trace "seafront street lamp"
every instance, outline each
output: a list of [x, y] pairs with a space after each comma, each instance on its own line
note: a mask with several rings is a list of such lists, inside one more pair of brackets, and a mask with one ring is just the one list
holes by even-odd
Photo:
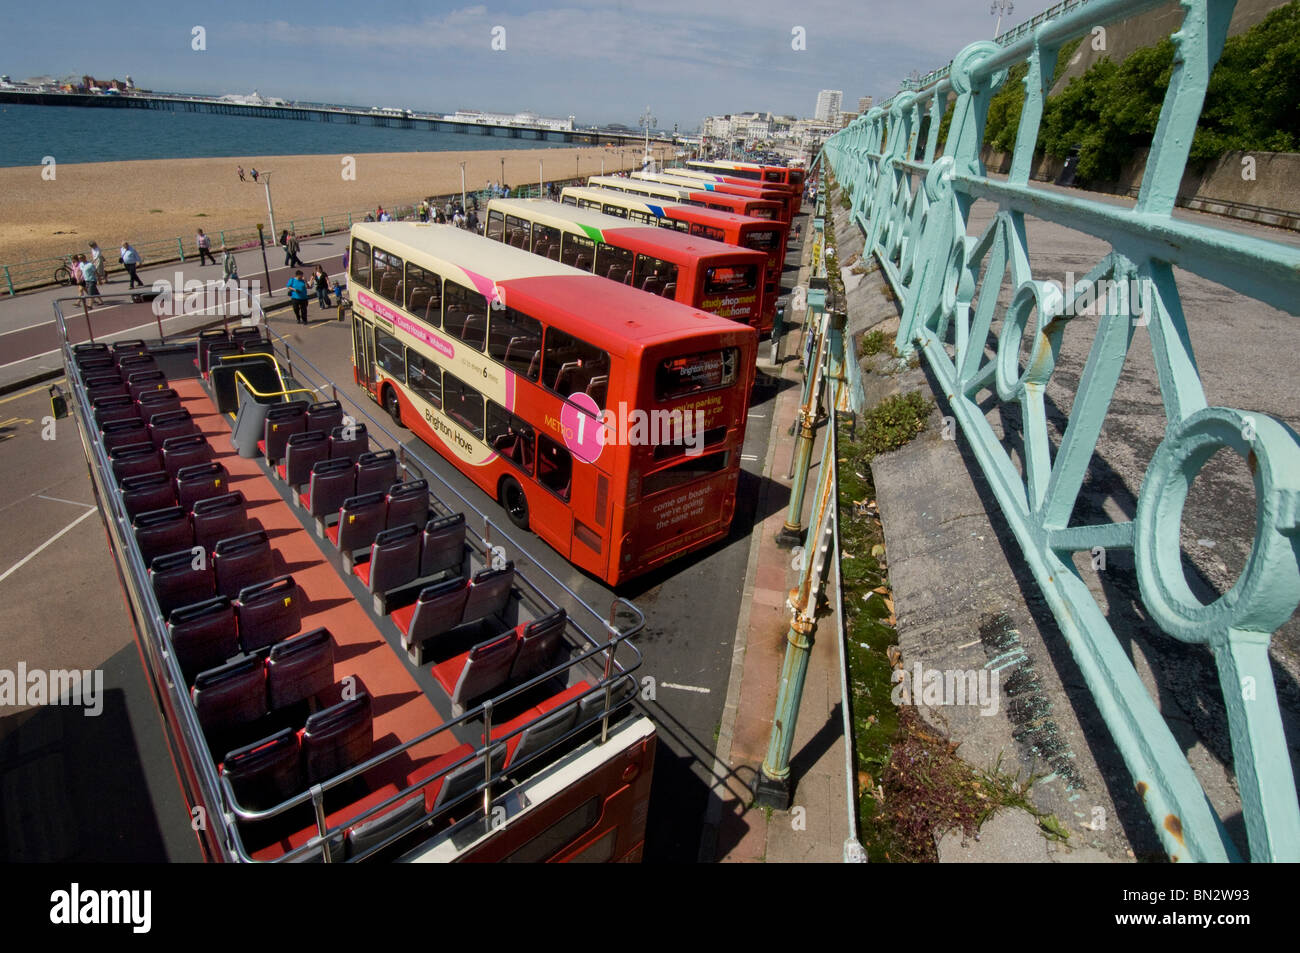
[[259, 237], [259, 247], [261, 250], [264, 266], [264, 273], [266, 281], [266, 291], [268, 297], [273, 297], [273, 289], [269, 277], [269, 267], [267, 261], [264, 242], [263, 223], [257, 223], [257, 229]]
[[1004, 15], [1010, 15], [1014, 9], [1014, 5], [1013, 0], [993, 0], [990, 10], [990, 14], [996, 14], [998, 18], [995, 28], [994, 39], [1000, 34], [1000, 28], [1001, 20]]
[[504, 167], [504, 156], [500, 157], [501, 169], [501, 176], [498, 184], [505, 184]]
[[467, 207], [466, 198], [465, 169], [466, 161], [460, 161], [459, 163], [462, 183], [462, 201], [461, 206], [463, 210]]
[[543, 160], [539, 160], [539, 198], [543, 197], [544, 190], [543, 169]]
[[261, 173], [259, 177], [263, 178], [266, 195], [270, 225], [271, 230], [274, 236], [276, 228], [273, 210], [270, 180], [271, 173], [267, 171]]

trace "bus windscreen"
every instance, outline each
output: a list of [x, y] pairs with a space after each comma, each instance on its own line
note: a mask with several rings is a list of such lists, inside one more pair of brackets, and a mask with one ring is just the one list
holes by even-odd
[[655, 399], [660, 402], [670, 401], [684, 396], [731, 385], [735, 382], [738, 364], [738, 351], [734, 348], [725, 348], [689, 355], [678, 356], [661, 361], [655, 371]]
[[741, 266], [728, 266], [708, 267], [705, 272], [705, 293], [712, 294], [742, 293], [752, 291], [758, 286], [758, 268], [753, 265], [743, 265]]

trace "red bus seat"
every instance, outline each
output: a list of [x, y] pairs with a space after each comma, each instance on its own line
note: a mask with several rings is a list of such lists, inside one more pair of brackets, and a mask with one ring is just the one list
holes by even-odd
[[296, 434], [289, 437], [286, 444], [284, 462], [276, 469], [281, 478], [292, 487], [297, 487], [307, 482], [313, 466], [321, 460], [328, 459], [329, 451], [328, 436], [326, 432], [309, 429], [305, 432]]
[[112, 355], [115, 362], [119, 364], [127, 357], [142, 355], [149, 353], [143, 339], [128, 339], [112, 343]]
[[191, 696], [199, 721], [205, 732], [216, 732], [257, 720], [267, 713], [263, 660], [254, 656], [246, 656], [233, 662], [201, 672], [195, 678]]
[[355, 698], [344, 701], [309, 716], [301, 737], [304, 771], [308, 785], [324, 781], [368, 759], [373, 745], [373, 722], [371, 696], [362, 690]]
[[196, 433], [167, 439], [161, 449], [163, 467], [171, 478], [176, 478], [181, 468], [207, 463], [213, 459], [213, 449], [202, 434]]
[[266, 662], [266, 679], [269, 709], [273, 711], [311, 698], [334, 684], [334, 643], [328, 628], [317, 628], [273, 645]]
[[220, 773], [228, 778], [236, 799], [241, 807], [253, 810], [266, 810], [299, 793], [303, 787], [299, 736], [293, 728], [285, 728], [275, 734], [225, 754]]
[[448, 516], [436, 518], [426, 523], [423, 530], [419, 570], [420, 577], [426, 577], [453, 570], [460, 570], [464, 562], [465, 522], [464, 513], [456, 513]]
[[[485, 782], [485, 764], [483, 755], [479, 755], [469, 762], [447, 773], [436, 785], [436, 792], [430, 791], [432, 799], [429, 810], [436, 813], [455, 805]], [[497, 774], [503, 769], [506, 755], [506, 745], [498, 744], [490, 749], [492, 773]], [[466, 803], [462, 803], [457, 812], [462, 816], [469, 816], [481, 807], [481, 799], [471, 799]]]
[[194, 568], [195, 560], [189, 549], [155, 557], [150, 564], [149, 577], [161, 613], [165, 619], [174, 609], [212, 598], [216, 594], [211, 570], [204, 564], [203, 568]]
[[199, 432], [199, 428], [194, 424], [190, 411], [183, 409], [153, 415], [149, 420], [148, 429], [150, 439], [154, 446], [161, 450], [164, 441], [170, 438]]
[[168, 380], [162, 372], [157, 370], [141, 371], [128, 376], [122, 374], [127, 387], [127, 391], [133, 400], [138, 400], [143, 393], [154, 390], [162, 390], [168, 388]]
[[487, 616], [501, 613], [507, 607], [514, 579], [514, 562], [508, 562], [503, 568], [482, 570], [475, 574], [471, 583], [464, 611], [463, 621], [468, 622], [476, 621]]
[[145, 422], [138, 419], [129, 419], [115, 420], [107, 422], [100, 427], [101, 439], [105, 450], [111, 454], [119, 447], [143, 443], [150, 443], [147, 426]]
[[240, 596], [242, 591], [271, 577], [275, 571], [269, 537], [265, 530], [259, 530], [218, 541], [215, 546], [213, 561], [218, 593], [233, 598]]
[[147, 421], [156, 413], [163, 413], [182, 409], [182, 403], [178, 393], [172, 387], [166, 387], [162, 389], [143, 391], [136, 402], [138, 415], [141, 419]]
[[466, 652], [433, 666], [432, 673], [451, 697], [453, 717], [460, 717], [471, 702], [493, 692], [506, 683], [518, 649], [518, 637], [516, 631], [512, 630], [480, 643]]
[[387, 614], [387, 599], [391, 594], [415, 581], [419, 576], [422, 535], [419, 527], [413, 523], [380, 531], [372, 544], [369, 561], [354, 566], [353, 573], [364, 582], [372, 596], [376, 613], [382, 615]]
[[301, 627], [301, 594], [292, 576], [286, 575], [242, 589], [235, 603], [241, 644], [246, 652], [253, 652], [283, 640], [299, 631]]
[[188, 684], [192, 684], [198, 673], [223, 665], [240, 653], [234, 607], [227, 597], [220, 596], [175, 609], [168, 616], [168, 629], [173, 652]]
[[350, 463], [355, 464], [360, 455], [367, 451], [369, 442], [366, 426], [362, 423], [338, 425], [330, 431], [330, 445], [329, 456], [333, 459], [348, 459]]
[[566, 617], [565, 609], [561, 608], [551, 614], [519, 627], [519, 650], [509, 675], [511, 682], [523, 682], [543, 673], [552, 667], [563, 639]]
[[183, 551], [189, 551], [194, 545], [193, 533], [186, 510], [174, 506], [140, 513], [132, 520], [133, 532], [143, 560], [147, 566], [155, 557]]
[[121, 377], [129, 381], [134, 374], [158, 370], [157, 363], [151, 353], [125, 355], [118, 363], [118, 370]]
[[398, 482], [396, 453], [390, 449], [362, 453], [358, 458], [356, 464], [356, 494], [360, 495], [380, 491], [385, 491]]
[[428, 485], [426, 480], [422, 479], [394, 485], [389, 489], [386, 499], [385, 529], [408, 524], [424, 526], [428, 519]]
[[291, 436], [305, 432], [306, 428], [306, 406], [300, 403], [275, 406], [268, 411], [263, 424], [263, 437], [258, 446], [269, 463], [276, 463], [284, 457], [286, 443]]
[[241, 491], [234, 491], [226, 494], [197, 501], [192, 508], [190, 516], [194, 534], [194, 544], [202, 547], [211, 554], [219, 541], [243, 535], [248, 532], [245, 498]]
[[306, 491], [298, 495], [298, 502], [317, 522], [318, 533], [323, 536], [323, 522], [326, 517], [336, 515], [345, 500], [355, 496], [355, 467], [349, 459], [327, 459], [319, 461], [312, 467]]
[[402, 636], [402, 642], [415, 665], [424, 664], [423, 647], [429, 641], [460, 625], [469, 591], [466, 578], [459, 577], [422, 588], [415, 604], [394, 610], [391, 617]]
[[339, 519], [335, 524], [326, 528], [326, 535], [341, 552], [345, 572], [351, 572], [354, 564], [354, 553], [360, 549], [369, 549], [375, 538], [385, 527], [386, 511], [386, 494], [379, 492], [374, 492], [346, 499], [339, 511]]
[[138, 419], [139, 415], [134, 401], [127, 394], [112, 394], [95, 398], [92, 404], [92, 410], [97, 428], [102, 429], [105, 424], [112, 421]]
[[195, 364], [201, 374], [206, 374], [210, 365], [210, 350], [213, 345], [219, 343], [228, 343], [229, 339], [226, 329], [222, 328], [212, 328], [200, 330], [198, 337], [198, 356]]
[[240, 353], [239, 345], [235, 342], [229, 341], [217, 341], [210, 345], [208, 351], [208, 367], [202, 372], [206, 378], [213, 367], [221, 365], [223, 357]]
[[125, 444], [115, 447], [109, 454], [114, 475], [119, 484], [126, 477], [145, 473], [162, 472], [163, 468], [158, 452], [150, 442], [132, 444]]
[[337, 426], [343, 423], [343, 413], [340, 402], [336, 400], [327, 400], [310, 404], [306, 410], [306, 430], [310, 432], [320, 432], [327, 435]]
[[178, 471], [175, 476], [177, 503], [188, 510], [198, 501], [223, 495], [229, 492], [229, 474], [224, 465], [215, 461], [182, 467]]
[[160, 470], [154, 472], [125, 477], [119, 483], [123, 505], [129, 517], [133, 519], [141, 513], [173, 506], [177, 504], [174, 488], [166, 473]]

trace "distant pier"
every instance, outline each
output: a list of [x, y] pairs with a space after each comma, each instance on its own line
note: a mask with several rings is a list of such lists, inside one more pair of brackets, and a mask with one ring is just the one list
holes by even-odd
[[[73, 93], [0, 89], [0, 103], [33, 105], [147, 109], [264, 118], [274, 118], [410, 129], [569, 144], [594, 145], [609, 143], [624, 146], [644, 144], [644, 135], [629, 131], [567, 130], [517, 124], [459, 121], [439, 115], [410, 112], [378, 111], [321, 104], [261, 104], [232, 102], [213, 97], [162, 95]], [[671, 145], [672, 140], [652, 137], [651, 143]]]

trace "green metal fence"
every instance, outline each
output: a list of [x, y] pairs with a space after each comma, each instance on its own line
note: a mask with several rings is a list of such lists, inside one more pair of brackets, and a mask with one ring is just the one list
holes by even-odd
[[[1211, 71], [1223, 48], [1234, 0], [1184, 0], [1173, 70], [1136, 206], [1126, 209], [1074, 193], [1030, 186], [1029, 175], [1044, 104], [1062, 44], [1161, 4], [1160, 0], [1097, 0], [1058, 5], [1057, 14], [998, 42], [977, 42], [961, 50], [950, 67], [901, 92], [828, 140], [821, 155], [851, 199], [851, 215], [903, 305], [897, 349], [924, 354], [1062, 631], [1171, 859], [1238, 860], [1238, 853], [1164, 717], [1072, 558], [1100, 547], [1132, 551], [1146, 625], [1179, 642], [1207, 646], [1219, 678], [1251, 860], [1300, 860], [1300, 811], [1269, 658], [1270, 639], [1300, 604], [1300, 437], [1284, 423], [1257, 411], [1208, 406], [1181, 301], [1178, 268], [1283, 311], [1300, 314], [1300, 250], [1173, 217], [1172, 212]], [[1072, 525], [1071, 519], [1138, 328], [1150, 339], [1166, 423], [1163, 439], [1147, 465], [1133, 520]], [[1200, 469], [1222, 447], [1242, 457], [1255, 480], [1255, 533], [1246, 565], [1232, 588], [1206, 605], [1190, 589], [1181, 564], [1180, 529], [1189, 490]], [[1073, 289], [1034, 279], [1025, 219], [1031, 215], [1103, 240], [1110, 249]], [[1005, 181], [987, 176], [979, 155], [990, 97], [1018, 63], [1027, 63], [1026, 94], [1011, 166]], [[1044, 398], [1078, 299], [1098, 300], [1087, 357], [1060, 440], [1053, 439]], [[985, 416], [1001, 404], [1019, 413], [1024, 429], [1022, 447], [1013, 457]], [[996, 204], [996, 215], [981, 235], [968, 234], [970, 211], [977, 199]], [[955, 104], [945, 148], [937, 155], [939, 122], [953, 96]], [[998, 290], [1010, 276], [1010, 306], [1000, 306]], [[1096, 295], [1103, 281], [1119, 293]]]

